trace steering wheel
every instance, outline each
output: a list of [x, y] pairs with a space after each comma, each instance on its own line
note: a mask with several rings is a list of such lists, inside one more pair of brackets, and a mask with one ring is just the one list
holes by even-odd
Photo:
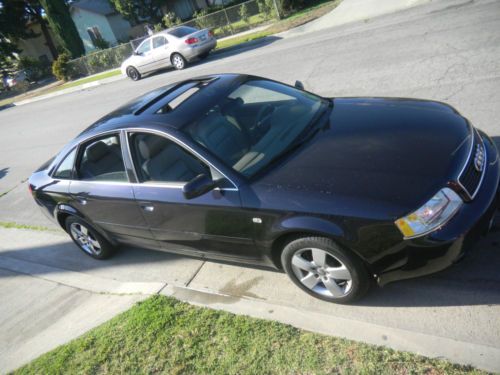
[[275, 110], [275, 107], [269, 104], [264, 104], [259, 110], [256, 117], [256, 122], [254, 128], [258, 131], [263, 131], [267, 130], [267, 124]]

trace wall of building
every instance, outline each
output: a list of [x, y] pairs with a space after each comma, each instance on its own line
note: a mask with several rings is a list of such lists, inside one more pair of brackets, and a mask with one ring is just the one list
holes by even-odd
[[[21, 39], [16, 42], [17, 47], [22, 50], [20, 54], [22, 56], [26, 56], [37, 59], [52, 61], [53, 58], [49, 49], [46, 44], [46, 40], [41, 31], [41, 26], [37, 23], [33, 23], [28, 26], [28, 29], [40, 35], [34, 38], [24, 39], [26, 40]], [[52, 32], [50, 32], [52, 36], [52, 40], [55, 46], [58, 47], [58, 42]]]
[[129, 40], [131, 35], [131, 27], [130, 23], [126, 20], [119, 14], [115, 14], [108, 17], [108, 21], [113, 31], [116, 38], [119, 42], [125, 42]]
[[100, 33], [103, 39], [107, 41], [112, 46], [117, 45], [117, 39], [106, 16], [84, 10], [79, 8], [73, 7], [71, 10], [71, 15], [85, 48], [86, 53], [96, 50], [96, 49], [86, 29], [93, 27], [98, 27]]

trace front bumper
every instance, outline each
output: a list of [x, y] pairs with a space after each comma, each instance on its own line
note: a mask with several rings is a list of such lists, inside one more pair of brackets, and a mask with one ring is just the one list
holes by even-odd
[[417, 277], [440, 271], [450, 266], [462, 257], [466, 251], [473, 247], [481, 235], [487, 233], [491, 221], [494, 216], [498, 206], [499, 198], [500, 164], [497, 150], [490, 138], [481, 133], [488, 155], [488, 164], [482, 184], [475, 198], [470, 202], [465, 203], [458, 213], [440, 229], [425, 236], [413, 239], [405, 240], [394, 254], [393, 267], [379, 275], [377, 279], [380, 286], [393, 281]]

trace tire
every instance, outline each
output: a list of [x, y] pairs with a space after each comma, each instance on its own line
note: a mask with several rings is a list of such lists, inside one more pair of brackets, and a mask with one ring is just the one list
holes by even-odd
[[206, 59], [209, 55], [210, 52], [208, 51], [209, 52], [204, 52], [204, 53], [199, 55], [199, 57], [198, 55], [199, 59]]
[[309, 294], [317, 298], [327, 301], [342, 304], [347, 304], [359, 299], [367, 293], [372, 283], [372, 280], [364, 264], [355, 254], [343, 250], [332, 240], [322, 237], [303, 237], [290, 242], [284, 247], [281, 257], [282, 264], [289, 277], [296, 285]]
[[81, 219], [74, 216], [69, 216], [65, 222], [65, 226], [66, 230], [72, 239], [79, 248], [81, 250], [86, 254], [96, 259], [102, 260], [110, 257], [115, 250], [112, 244], [108, 241], [87, 223]]
[[178, 53], [174, 53], [171, 57], [171, 62], [175, 69], [180, 70], [181, 70], [185, 68], [187, 63], [185, 58], [182, 55]]
[[136, 81], [140, 80], [141, 79], [141, 75], [135, 67], [129, 66], [126, 70], [127, 75], [131, 80]]

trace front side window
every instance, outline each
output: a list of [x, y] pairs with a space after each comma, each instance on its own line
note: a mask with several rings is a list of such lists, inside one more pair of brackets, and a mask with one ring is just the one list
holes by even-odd
[[72, 177], [73, 168], [76, 154], [76, 149], [73, 149], [65, 158], [59, 165], [53, 176], [54, 178], [63, 179], [71, 179]]
[[95, 140], [95, 139], [83, 145], [80, 152], [79, 161], [76, 169], [78, 179], [86, 181], [128, 181], [124, 165], [118, 133], [117, 135], [108, 136]]
[[151, 41], [152, 40], [148, 39], [141, 44], [136, 51], [137, 53], [142, 54], [149, 52], [151, 48]]
[[163, 46], [167, 44], [168, 43], [165, 37], [161, 36], [157, 36], [159, 37], [154, 37], [152, 41], [153, 45], [153, 49], [155, 49]]
[[134, 164], [138, 177], [141, 182], [148, 182], [183, 183], [190, 181], [199, 174], [206, 174], [210, 177], [210, 169], [201, 161], [196, 157], [177, 144], [161, 136], [148, 133], [134, 133], [129, 136], [130, 147]]
[[326, 100], [291, 87], [267, 80], [253, 79], [242, 84], [208, 111], [198, 120], [181, 129], [202, 146], [206, 148], [233, 169], [247, 177], [253, 176], [273, 160], [290, 149], [305, 129], [312, 125], [328, 106]]

